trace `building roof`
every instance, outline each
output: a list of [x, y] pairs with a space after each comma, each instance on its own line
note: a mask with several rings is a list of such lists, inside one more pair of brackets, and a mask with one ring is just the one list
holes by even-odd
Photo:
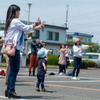
[[58, 28], [68, 30], [68, 27], [60, 26], [55, 25], [45, 24], [45, 26], [53, 28]]
[[75, 32], [68, 32], [67, 35], [75, 35], [88, 37], [95, 37], [93, 35], [85, 33]]

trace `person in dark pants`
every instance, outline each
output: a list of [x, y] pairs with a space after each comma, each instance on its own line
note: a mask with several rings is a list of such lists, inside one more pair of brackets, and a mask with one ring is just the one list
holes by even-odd
[[31, 46], [31, 50], [30, 59], [29, 72], [29, 77], [31, 74], [31, 69], [33, 66], [33, 76], [35, 76], [35, 72], [37, 64], [37, 57], [38, 47], [40, 49], [42, 46], [42, 41], [38, 42], [36, 41], [37, 37], [35, 36], [31, 37], [29, 37], [28, 40], [31, 40], [32, 38]]
[[66, 57], [65, 56], [66, 52], [65, 45], [62, 44], [60, 47], [60, 50], [59, 50], [55, 48], [56, 52], [59, 53], [60, 53], [59, 60], [59, 62], [58, 62], [60, 69], [59, 67], [60, 71], [59, 70], [60, 73], [58, 74], [63, 75], [63, 72], [65, 74], [66, 73], [65, 69], [66, 61]]
[[[78, 77], [80, 70], [82, 59], [82, 51], [85, 49], [89, 49], [87, 48], [92, 47], [92, 45], [88, 46], [90, 45], [82, 45], [82, 44], [81, 40], [77, 38], [75, 41], [75, 45], [73, 47], [74, 56], [73, 54], [74, 58], [74, 69], [73, 70], [71, 79], [77, 80], [81, 79]], [[76, 73], [76, 78], [75, 75], [75, 71]]]
[[46, 55], [47, 55], [45, 50], [41, 49], [38, 51], [38, 63], [37, 74], [37, 78], [36, 91], [40, 92], [38, 91], [40, 91], [39, 86], [41, 83], [41, 88], [43, 92], [44, 92], [48, 91], [44, 88], [44, 83], [46, 71], [46, 65], [45, 64], [46, 60], [45, 62]]
[[[20, 14], [20, 7], [16, 5], [12, 5], [10, 6], [9, 7], [7, 13], [6, 19], [5, 32], [5, 42], [9, 40], [13, 40], [12, 41], [14, 45], [15, 46], [16, 46], [15, 56], [11, 56], [9, 55], [10, 70], [8, 75], [7, 86], [6, 90], [5, 91], [5, 97], [17, 99], [21, 98], [21, 96], [18, 96], [15, 90], [15, 84], [16, 80], [20, 67], [20, 50], [22, 49], [24, 42], [22, 40], [24, 39], [23, 34], [25, 34], [21, 31], [28, 32], [39, 29], [42, 28], [40, 29], [44, 28], [44, 24], [43, 26], [40, 25], [36, 26], [36, 23], [35, 23], [31, 25], [26, 25], [24, 24], [18, 19]], [[41, 24], [41, 21], [38, 17], [37, 23]], [[11, 44], [11, 42], [8, 42], [8, 44]]]

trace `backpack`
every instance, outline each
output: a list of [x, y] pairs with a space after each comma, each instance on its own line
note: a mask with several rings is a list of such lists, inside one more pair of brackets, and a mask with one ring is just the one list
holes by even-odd
[[68, 71], [66, 75], [68, 76], [72, 76], [72, 72], [74, 71]]

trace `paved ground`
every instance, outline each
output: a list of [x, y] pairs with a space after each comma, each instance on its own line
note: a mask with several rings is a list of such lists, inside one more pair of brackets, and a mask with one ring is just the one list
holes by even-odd
[[[100, 100], [100, 70], [81, 70], [80, 77], [81, 79], [79, 81], [71, 80], [71, 78], [65, 75], [61, 76], [57, 74], [58, 70], [56, 69], [48, 69], [48, 73], [46, 76], [45, 83], [48, 84], [48, 87], [44, 87], [49, 91], [45, 93], [41, 92], [37, 92], [35, 91], [36, 87], [36, 77], [30, 76], [29, 78], [28, 73], [28, 72], [26, 68], [21, 68], [21, 69], [18, 76], [16, 84], [16, 92], [23, 97], [19, 100]], [[4, 97], [4, 93], [6, 86], [4, 83], [4, 78], [6, 77], [0, 76], [0, 100], [5, 100], [9, 99]], [[51, 72], [53, 72], [57, 75], [49, 76], [51, 75], [47, 75]]]

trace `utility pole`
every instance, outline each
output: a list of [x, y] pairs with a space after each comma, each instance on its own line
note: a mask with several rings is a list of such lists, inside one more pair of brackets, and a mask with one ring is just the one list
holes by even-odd
[[[65, 5], [67, 6], [66, 15], [66, 22], [65, 25], [67, 29], [68, 26], [68, 11], [69, 5]], [[66, 36], [67, 37], [67, 32], [66, 30]], [[67, 40], [66, 41], [69, 39], [67, 38], [65, 39]]]
[[30, 3], [28, 3], [28, 9], [29, 7], [28, 14], [28, 23], [27, 21], [28, 25], [30, 21], [30, 9], [32, 4]]
[[[32, 4], [30, 3], [28, 3], [28, 18], [27, 25], [29, 25], [30, 19], [30, 9]], [[26, 46], [25, 51], [27, 54], [28, 45], [28, 41], [26, 41]], [[28, 38], [28, 35], [25, 36]]]
[[67, 28], [68, 24], [67, 26], [68, 23], [68, 12], [69, 8], [68, 10], [69, 6], [70, 5], [65, 5], [67, 6], [66, 15], [66, 23], [65, 24]]

